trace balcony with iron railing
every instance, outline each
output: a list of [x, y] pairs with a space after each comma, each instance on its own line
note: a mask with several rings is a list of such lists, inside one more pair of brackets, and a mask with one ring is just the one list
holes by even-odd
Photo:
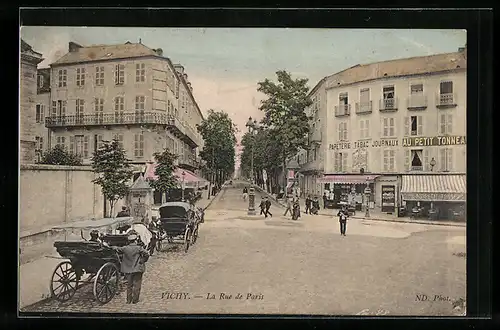
[[379, 106], [379, 111], [382, 112], [392, 112], [397, 111], [398, 107], [398, 98], [386, 98], [384, 99], [380, 99]]
[[184, 168], [190, 170], [194, 170], [198, 168], [199, 167], [199, 163], [196, 158], [195, 156], [183, 156], [179, 157], [177, 162], [179, 167]]
[[192, 130], [188, 128], [175, 116], [162, 112], [153, 112], [135, 111], [133, 112], [99, 113], [87, 114], [83, 114], [59, 116], [51, 116], [45, 118], [45, 126], [48, 128], [67, 128], [71, 127], [106, 126], [129, 125], [164, 125], [175, 135], [193, 147], [197, 147], [196, 136]]
[[455, 107], [457, 106], [457, 102], [455, 93], [438, 93], [436, 96], [436, 107], [439, 108], [446, 108]]
[[355, 104], [355, 108], [356, 114], [367, 114], [372, 113], [372, 101], [369, 101], [365, 102], [358, 102]]
[[310, 144], [320, 144], [322, 140], [322, 131], [319, 129], [314, 129], [310, 132], [309, 137], [309, 139], [308, 140]]
[[421, 93], [418, 93], [414, 94], [410, 94], [407, 100], [407, 106], [408, 110], [423, 110], [427, 108], [428, 104], [427, 95]]
[[351, 106], [350, 104], [341, 104], [336, 106], [335, 107], [335, 116], [337, 117], [350, 116]]

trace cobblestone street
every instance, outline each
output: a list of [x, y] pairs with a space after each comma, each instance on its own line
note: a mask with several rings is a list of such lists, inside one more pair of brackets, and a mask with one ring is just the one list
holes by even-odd
[[[36, 312], [204, 313], [313, 314], [347, 315], [379, 313], [390, 315], [453, 315], [452, 301], [465, 297], [466, 283], [465, 258], [460, 254], [465, 252], [465, 228], [399, 223], [387, 223], [356, 219], [350, 220], [347, 225], [347, 237], [340, 237], [337, 218], [305, 215], [298, 222], [282, 216], [284, 209], [276, 204], [270, 209], [274, 216], [265, 220], [264, 216], [250, 217], [246, 213], [247, 203], [241, 199], [241, 188], [228, 188], [223, 190], [206, 212], [206, 222], [201, 226], [199, 240], [187, 253], [176, 251], [155, 253], [146, 265], [140, 301], [137, 305], [126, 305], [123, 291], [106, 305], [99, 305], [93, 300], [91, 285], [81, 288], [69, 302], [64, 303], [48, 300], [27, 307], [23, 311]], [[257, 192], [256, 205], [261, 197]], [[45, 283], [49, 284], [49, 278], [44, 278]], [[429, 300], [420, 298], [425, 294]]]

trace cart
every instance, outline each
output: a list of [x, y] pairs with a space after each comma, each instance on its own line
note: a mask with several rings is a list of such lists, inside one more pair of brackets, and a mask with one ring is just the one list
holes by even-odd
[[[134, 219], [130, 217], [122, 217], [120, 218], [107, 218], [96, 220], [89, 220], [71, 223], [53, 228], [53, 230], [65, 230], [66, 241], [55, 241], [54, 246], [61, 257], [68, 260], [63, 261], [56, 266], [50, 281], [50, 291], [53, 298], [62, 302], [67, 301], [73, 297], [77, 290], [86, 284], [93, 284], [93, 295], [100, 304], [105, 304], [111, 300], [118, 291], [120, 280], [123, 275], [120, 270], [122, 255], [111, 247], [127, 245], [127, 235], [115, 235], [117, 227], [132, 223]], [[105, 243], [86, 240], [83, 232], [104, 227], [108, 234], [102, 237], [114, 237]], [[76, 230], [80, 231], [80, 239], [68, 239], [68, 232], [72, 233]]]
[[160, 206], [159, 211], [160, 217], [158, 221], [160, 227], [164, 233], [158, 240], [157, 245], [159, 250], [163, 249], [164, 240], [166, 239], [168, 243], [173, 243], [177, 240], [182, 240], [184, 247], [184, 251], [187, 252], [190, 246], [196, 243], [199, 232], [199, 225], [203, 220], [203, 216], [200, 216], [199, 210], [196, 209], [192, 204], [185, 202], [168, 202]]

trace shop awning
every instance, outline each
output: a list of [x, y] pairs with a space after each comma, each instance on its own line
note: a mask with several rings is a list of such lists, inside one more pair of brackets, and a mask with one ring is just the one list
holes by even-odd
[[402, 185], [401, 194], [403, 200], [416, 201], [437, 201], [460, 202], [466, 202], [466, 175], [402, 175]]
[[[207, 180], [198, 176], [194, 173], [186, 169], [176, 168], [175, 173], [174, 173], [177, 178], [179, 183], [184, 182], [185, 187], [202, 187], [209, 183]], [[153, 164], [149, 164], [145, 172], [144, 178], [148, 180], [155, 180], [158, 178], [155, 174], [155, 170], [157, 165], [156, 163], [151, 163]]]
[[321, 178], [317, 180], [321, 183], [329, 183], [350, 184], [366, 184], [367, 181], [373, 181], [379, 175], [363, 175], [360, 174], [356, 175], [325, 175]]

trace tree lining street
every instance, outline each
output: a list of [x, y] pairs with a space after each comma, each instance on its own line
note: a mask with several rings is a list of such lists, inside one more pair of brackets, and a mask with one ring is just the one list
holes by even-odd
[[[27, 307], [24, 311], [37, 312], [110, 312], [159, 313], [313, 314], [346, 315], [381, 313], [392, 315], [453, 315], [452, 301], [465, 297], [465, 258], [456, 255], [465, 252], [465, 228], [395, 223], [384, 223], [355, 219], [348, 221], [346, 237], [340, 237], [337, 219], [332, 217], [304, 215], [298, 222], [282, 216], [284, 209], [273, 202], [271, 210], [273, 217], [265, 220], [263, 216], [249, 217], [246, 213], [248, 202], [243, 202], [240, 186], [224, 188], [206, 212], [206, 221], [201, 227], [198, 242], [186, 253], [180, 251], [155, 253], [146, 265], [140, 302], [135, 305], [126, 305], [123, 289], [109, 304], [99, 306], [93, 299], [90, 286], [80, 289], [69, 302], [61, 303], [50, 300]], [[417, 301], [417, 295], [428, 295], [428, 301]], [[263, 195], [256, 191], [256, 206]], [[44, 279], [48, 286], [49, 278]]]

